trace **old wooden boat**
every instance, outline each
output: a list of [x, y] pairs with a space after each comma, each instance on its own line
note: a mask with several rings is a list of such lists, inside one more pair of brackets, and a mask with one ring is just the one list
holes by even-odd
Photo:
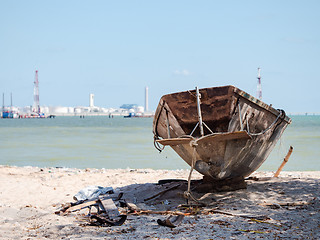
[[240, 178], [244, 178], [259, 168], [260, 165], [265, 161], [291, 120], [283, 110], [276, 109], [253, 97], [247, 93], [233, 86], [216, 87], [199, 89], [169, 94], [162, 96], [158, 105], [153, 122], [153, 130], [155, 141], [155, 146], [160, 150], [165, 146], [169, 146], [187, 163], [202, 174], [213, 181], [229, 180]]

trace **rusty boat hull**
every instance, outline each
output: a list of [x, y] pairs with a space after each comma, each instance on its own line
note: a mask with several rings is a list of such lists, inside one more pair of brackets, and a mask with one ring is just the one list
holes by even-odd
[[[222, 86], [174, 93], [162, 96], [158, 105], [153, 122], [153, 131], [155, 138], [155, 144], [158, 149], [162, 146], [169, 146], [187, 163], [203, 175], [215, 181], [230, 179], [244, 178], [259, 168], [261, 164], [265, 161], [271, 152], [287, 126], [291, 122], [290, 118], [286, 116], [283, 110], [278, 110], [253, 97], [247, 93], [233, 86]], [[200, 100], [200, 104], [197, 105], [197, 93], [201, 96]], [[203, 125], [202, 132], [199, 122]], [[198, 120], [201, 114], [201, 122]]]

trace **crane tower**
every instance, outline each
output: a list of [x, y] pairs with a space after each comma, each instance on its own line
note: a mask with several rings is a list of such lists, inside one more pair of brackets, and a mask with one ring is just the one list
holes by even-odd
[[36, 70], [35, 73], [34, 90], [34, 99], [33, 108], [33, 112], [35, 112], [39, 114], [40, 114], [40, 110], [39, 97], [39, 87], [38, 74], [38, 70]]

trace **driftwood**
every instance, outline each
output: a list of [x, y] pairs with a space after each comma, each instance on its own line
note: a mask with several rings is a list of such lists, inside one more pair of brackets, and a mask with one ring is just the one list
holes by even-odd
[[272, 207], [276, 208], [292, 206], [302, 206], [309, 205], [313, 203], [313, 198], [312, 200], [306, 201], [289, 202], [282, 202], [266, 203], [262, 203], [258, 205], [269, 207]]
[[145, 214], [151, 214], [168, 215], [183, 215], [187, 216], [188, 215], [193, 215], [190, 213], [186, 213], [179, 211], [161, 211], [145, 210], [138, 210], [140, 211], [136, 211], [130, 214], [136, 215]]
[[84, 208], [92, 206], [97, 205], [99, 201], [99, 199], [95, 200], [85, 202], [72, 206], [68, 208], [64, 211], [63, 212], [67, 213], [83, 209]]
[[215, 209], [208, 209], [210, 210], [206, 210], [205, 213], [213, 213], [226, 215], [245, 218], [251, 219], [262, 220], [269, 220], [270, 218], [266, 216], [262, 215], [254, 216], [256, 215], [239, 214], [232, 213], [230, 212], [222, 211]]
[[178, 187], [182, 185], [179, 183], [177, 184], [175, 184], [175, 185], [164, 190], [152, 196], [145, 199], [144, 200], [144, 201], [148, 201], [161, 195], [171, 190], [178, 188]]
[[190, 212], [174, 211], [160, 211], [146, 210], [142, 210], [136, 211], [130, 214], [138, 215], [143, 214], [150, 214], [169, 215], [176, 215], [187, 216], [201, 214], [208, 214], [212, 213], [221, 214], [238, 217], [246, 218], [250, 219], [263, 220], [269, 220], [270, 218], [266, 216], [260, 215], [256, 216], [254, 215], [242, 214], [238, 214], [224, 211], [218, 210], [216, 209], [218, 208], [215, 208], [211, 209], [205, 209], [197, 211]]
[[291, 154], [293, 150], [293, 148], [291, 145], [290, 148], [287, 154], [282, 163], [275, 174], [274, 173], [274, 177], [278, 177], [285, 164], [287, 163]]

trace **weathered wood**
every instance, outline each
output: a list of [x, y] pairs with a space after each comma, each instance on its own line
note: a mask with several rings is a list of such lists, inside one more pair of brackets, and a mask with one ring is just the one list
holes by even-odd
[[213, 208], [215, 209], [205, 209], [194, 212], [171, 211], [170, 210], [166, 211], [162, 211], [144, 210], [139, 210], [141, 211], [130, 213], [135, 215], [146, 214], [150, 214], [169, 215], [178, 215], [187, 216], [199, 214], [199, 212], [206, 214], [212, 213], [221, 214], [238, 217], [253, 219], [262, 220], [266, 220], [270, 219], [269, 217], [261, 215], [253, 215], [245, 214], [233, 213], [229, 211], [228, 212], [226, 211], [217, 210], [217, 208]]
[[120, 214], [118, 209], [111, 198], [105, 197], [99, 197], [99, 199], [103, 207], [103, 208], [107, 214], [109, 218], [114, 219], [114, 218], [119, 216]]
[[[214, 133], [205, 128], [205, 136], [201, 137], [198, 127], [195, 128], [198, 122], [197, 108], [195, 91], [187, 91], [165, 95], [161, 98], [155, 114], [155, 118], [153, 124], [153, 131], [157, 138], [163, 138], [158, 142], [172, 147], [179, 156], [191, 166], [194, 158], [196, 162], [195, 169], [204, 175], [210, 177], [215, 181], [249, 176], [254, 171], [259, 168], [269, 155], [285, 129], [291, 121], [283, 112], [279, 111], [233, 86], [219, 87], [200, 89], [201, 99], [201, 112], [203, 121]], [[167, 140], [168, 133], [166, 121], [166, 115], [168, 111], [170, 126], [170, 136], [175, 139], [171, 141]], [[190, 140], [186, 136], [191, 133], [195, 129], [192, 135], [195, 145], [188, 144]], [[241, 131], [241, 121], [243, 130]]]
[[167, 139], [157, 140], [157, 142], [165, 146], [169, 145], [170, 146], [174, 146], [182, 144], [189, 144], [192, 140], [192, 138], [170, 138], [172, 139]]
[[213, 213], [226, 215], [238, 217], [251, 219], [262, 220], [268, 220], [271, 219], [267, 216], [261, 215], [257, 215], [245, 214], [233, 213], [229, 211], [223, 211], [214, 209], [210, 209], [205, 212], [209, 213]]
[[312, 200], [308, 200], [310, 201], [305, 201], [289, 202], [280, 202], [268, 203], [264, 203], [258, 204], [262, 206], [263, 206], [279, 208], [279, 207], [292, 206], [303, 206], [312, 204]]
[[[235, 88], [234, 91], [235, 93], [248, 101], [253, 103], [258, 106], [272, 113], [276, 116], [278, 115], [278, 111], [269, 105], [268, 105], [260, 100], [256, 98], [255, 98], [247, 93], [237, 88]], [[284, 120], [288, 123], [290, 124], [291, 123], [291, 119], [290, 118], [286, 116]]]
[[82, 203], [74, 205], [64, 209], [62, 212], [67, 213], [73, 212], [76, 211], [89, 207], [95, 206], [99, 206], [103, 208], [102, 210], [103, 210], [107, 213], [110, 218], [113, 218], [119, 216], [119, 212], [118, 209], [111, 198], [107, 197], [102, 197], [100, 196], [99, 198], [94, 200], [88, 201], [86, 201]]
[[95, 205], [97, 205], [99, 200], [98, 199], [96, 200], [89, 201], [79, 204], [78, 204], [68, 208], [65, 212], [68, 213], [66, 212], [71, 212], [83, 209], [84, 208]]
[[182, 185], [180, 184], [182, 183], [177, 183], [179, 184], [174, 184], [173, 186], [161, 191], [154, 195], [143, 200], [146, 201], [147, 201], [159, 196], [167, 192], [177, 188]]
[[178, 121], [171, 111], [171, 109], [165, 101], [161, 99], [158, 107], [162, 109], [155, 114], [154, 121], [159, 127], [155, 129], [154, 128], [154, 132], [163, 138], [168, 138], [169, 133], [168, 132], [167, 119], [168, 119], [170, 131], [170, 138], [175, 138], [179, 136], [184, 135], [186, 134], [180, 126]]
[[136, 212], [130, 213], [135, 215], [146, 214], [153, 214], [166, 215], [170, 214], [171, 215], [192, 215], [192, 213], [186, 213], [179, 211], [169, 211], [171, 210], [165, 211], [161, 211], [145, 210], [141, 210]]
[[287, 154], [282, 163], [275, 174], [274, 173], [274, 177], [278, 177], [283, 168], [288, 161], [290, 156], [291, 156], [293, 149], [293, 148], [291, 145]]
[[197, 141], [197, 143], [204, 142], [223, 141], [233, 140], [242, 139], [251, 139], [251, 138], [246, 131], [238, 131], [236, 132], [220, 133], [208, 135], [200, 138]]

